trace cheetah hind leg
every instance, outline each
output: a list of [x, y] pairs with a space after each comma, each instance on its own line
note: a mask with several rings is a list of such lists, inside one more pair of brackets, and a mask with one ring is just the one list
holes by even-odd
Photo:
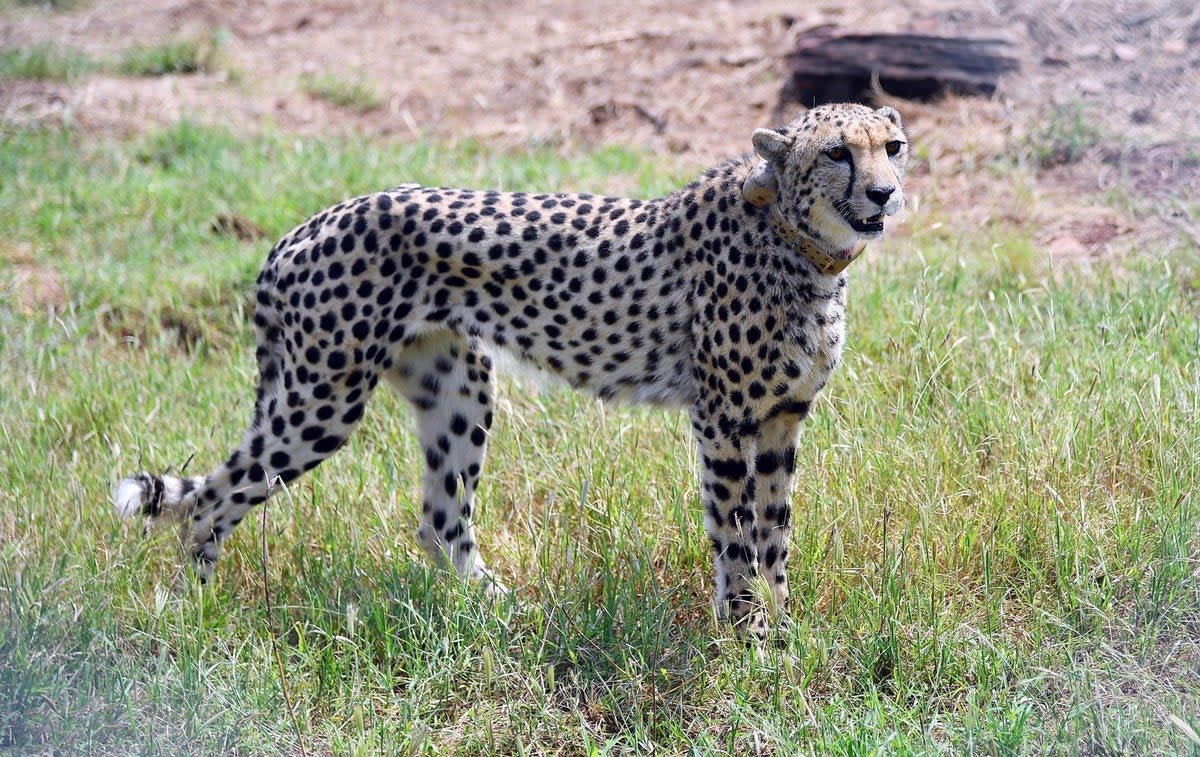
[[138, 472], [117, 482], [113, 500], [119, 515], [156, 517], [170, 515], [182, 520], [181, 534], [197, 577], [204, 582], [212, 576], [221, 545], [253, 506], [263, 503], [271, 494], [321, 463], [342, 446], [360, 418], [378, 379], [373, 365], [345, 365], [339, 370], [306, 369], [313, 388], [306, 392], [288, 391], [287, 386], [297, 371], [290, 354], [278, 349], [279, 329], [260, 326], [259, 345], [260, 382], [252, 420], [240, 444], [225, 461], [203, 477], [184, 479]]
[[457, 575], [480, 583], [491, 597], [507, 594], [507, 589], [486, 565], [478, 549], [473, 522], [475, 492], [483, 464], [493, 413], [494, 383], [492, 360], [482, 343], [446, 332], [430, 335], [400, 350], [385, 378], [413, 407], [419, 440], [425, 457], [421, 522], [417, 534], [421, 546], [438, 565], [451, 568]]

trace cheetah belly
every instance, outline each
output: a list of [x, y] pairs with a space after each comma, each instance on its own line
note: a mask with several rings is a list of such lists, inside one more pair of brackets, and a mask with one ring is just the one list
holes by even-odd
[[[455, 331], [480, 338], [538, 368], [543, 369], [579, 389], [591, 391], [603, 399], [653, 403], [674, 406], [685, 405], [695, 397], [690, 360], [691, 351], [687, 325], [688, 314], [681, 297], [670, 297], [649, 305], [645, 288], [633, 286], [622, 292], [619, 286], [576, 284], [577, 291], [571, 290], [571, 283], [591, 278], [590, 268], [577, 269], [564, 286], [545, 285], [536, 272], [517, 281], [499, 297], [485, 289], [464, 291], [453, 297], [445, 323]], [[515, 290], [526, 294], [526, 299], [514, 303], [506, 296]], [[493, 315], [480, 318], [489, 309]]]

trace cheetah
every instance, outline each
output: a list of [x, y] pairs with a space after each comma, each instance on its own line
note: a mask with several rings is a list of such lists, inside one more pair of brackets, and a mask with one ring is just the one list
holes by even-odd
[[472, 517], [495, 404], [494, 356], [502, 350], [608, 400], [647, 402], [687, 409], [697, 444], [704, 523], [714, 555], [716, 613], [744, 636], [763, 638], [769, 632], [767, 606], [786, 607], [791, 488], [800, 426], [840, 360], [844, 346], [847, 281], [843, 271], [904, 205], [902, 183], [909, 143], [896, 110], [841, 103], [813, 108], [783, 128], [754, 130], [751, 153], [717, 164], [688, 186], [657, 200], [470, 190], [408, 184], [335, 204], [289, 232], [271, 251], [257, 280], [254, 322], [259, 379], [251, 422], [239, 446], [206, 476], [186, 477], [138, 473], [118, 481], [112, 498], [121, 516], [178, 517], [198, 578], [211, 577], [220, 546], [253, 507], [342, 448], [381, 379], [410, 402], [425, 463], [418, 542], [435, 561], [460, 575], [501, 587], [479, 553]]

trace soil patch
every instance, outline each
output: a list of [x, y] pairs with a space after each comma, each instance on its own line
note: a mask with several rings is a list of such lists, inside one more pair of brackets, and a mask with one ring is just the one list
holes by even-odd
[[[680, 155], [700, 166], [747, 149], [752, 128], [789, 119], [804, 107], [780, 98], [793, 38], [828, 23], [863, 31], [908, 31], [1007, 38], [1019, 49], [1023, 68], [1004, 79], [991, 100], [951, 98], [934, 106], [897, 103], [929, 163], [912, 177], [914, 192], [950, 205], [963, 196], [987, 199], [998, 179], [987, 173], [988, 161], [1018, 152], [1068, 105], [1090, 127], [1087, 159], [1039, 175], [1038, 194], [1057, 215], [1116, 183], [1154, 203], [1195, 195], [1200, 135], [1193, 124], [1200, 95], [1200, 8], [1191, 0], [1160, 2], [1001, 0], [983, 7], [956, 0], [915, 0], [906, 4], [868, 0], [850, 8], [769, 0], [699, 3], [688, 0], [498, 0], [483, 6], [463, 0], [423, 3], [274, 0], [250, 4], [227, 0], [126, 0], [61, 13], [21, 6], [0, 14], [0, 50], [48, 42], [83, 51], [96, 60], [115, 60], [129, 47], [194, 37], [221, 42], [220, 63], [214, 72], [146, 78], [93, 75], [75, 83], [0, 81], [0, 119], [11, 122], [69, 122], [89, 130], [127, 133], [186, 117], [250, 131], [267, 127], [308, 134], [354, 131], [404, 140], [424, 136], [452, 143], [468, 137], [498, 147], [556, 144], [563, 150], [616, 143]], [[305, 89], [304, 82], [315, 76], [339, 78], [372, 94], [366, 103], [335, 105]], [[1077, 240], [1087, 249], [1121, 240], [1135, 225], [1127, 221], [1112, 224], [1113, 238], [1087, 223]], [[985, 212], [1031, 218], [1040, 210], [1002, 204]], [[1157, 213], [1148, 212], [1136, 224], [1156, 224]]]

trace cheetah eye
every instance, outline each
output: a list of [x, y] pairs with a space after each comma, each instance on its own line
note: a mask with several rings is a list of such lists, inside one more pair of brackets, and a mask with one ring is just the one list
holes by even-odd
[[893, 140], [886, 143], [885, 148], [887, 155], [894, 156], [898, 154], [904, 144], [904, 142], [897, 140]]
[[844, 162], [848, 160], [849, 156], [849, 152], [845, 147], [839, 146], [826, 151], [825, 155], [830, 159], [836, 162]]

